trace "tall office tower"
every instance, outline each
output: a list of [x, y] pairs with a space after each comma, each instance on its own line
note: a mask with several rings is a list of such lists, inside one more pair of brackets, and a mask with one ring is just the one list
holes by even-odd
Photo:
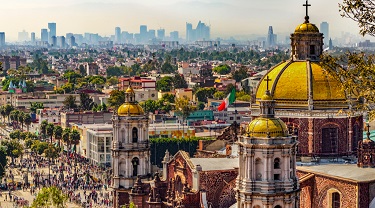
[[23, 31], [18, 33], [18, 41], [20, 42], [24, 42], [29, 41], [28, 32], [27, 33], [24, 29]]
[[151, 28], [148, 32], [149, 35], [148, 36], [149, 39], [153, 39], [157, 36], [155, 36], [156, 31], [155, 30], [151, 30]]
[[48, 34], [48, 30], [46, 29], [41, 29], [41, 41], [46, 42], [48, 42], [49, 38]]
[[35, 43], [35, 32], [31, 32], [31, 42], [34, 43]]
[[165, 36], [165, 29], [158, 29], [157, 32], [157, 38], [161, 40], [164, 40]]
[[61, 36], [57, 37], [57, 46], [60, 48], [65, 48], [65, 44], [66, 46], [65, 41], [65, 37], [64, 36]]
[[322, 22], [320, 25], [320, 32], [323, 33], [324, 37], [323, 42], [324, 40], [324, 45], [327, 46], [328, 46], [330, 37], [329, 36], [329, 24], [326, 22]]
[[70, 47], [76, 46], [75, 38], [72, 34], [72, 36], [70, 36], [68, 40], [69, 42], [67, 43], [71, 46]]
[[192, 41], [192, 32], [193, 34], [192, 24], [190, 23], [186, 23], [186, 41], [188, 42]]
[[55, 36], [56, 38], [56, 23], [48, 23], [49, 32], [49, 36], [48, 36], [50, 41], [52, 41], [52, 37]]
[[271, 26], [269, 26], [267, 38], [267, 47], [273, 47], [275, 44], [274, 40], [273, 27]]
[[0, 32], [0, 47], [4, 47], [5, 45], [5, 32]]
[[50, 44], [52, 47], [56, 47], [57, 45], [57, 37], [56, 36], [52, 36], [50, 40]]
[[195, 30], [195, 35], [196, 40], [209, 40], [210, 38], [210, 27], [204, 23], [203, 23], [200, 21], [199, 21], [197, 26]]
[[121, 28], [120, 27], [116, 27], [115, 30], [115, 43], [121, 43], [122, 42], [121, 39]]
[[170, 32], [170, 37], [171, 41], [178, 41], [179, 39], [179, 32], [177, 31], [172, 31], [174, 32]]
[[140, 33], [139, 40], [137, 41], [141, 42], [145, 42], [143, 41], [147, 40], [148, 34], [147, 25], [140, 25]]

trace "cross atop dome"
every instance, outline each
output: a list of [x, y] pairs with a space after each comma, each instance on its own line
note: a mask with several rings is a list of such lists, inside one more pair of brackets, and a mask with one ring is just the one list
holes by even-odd
[[305, 19], [305, 23], [309, 23], [308, 8], [308, 7], [312, 5], [310, 4], [308, 4], [308, 0], [306, 0], [306, 3], [302, 5], [306, 7], [306, 14]]

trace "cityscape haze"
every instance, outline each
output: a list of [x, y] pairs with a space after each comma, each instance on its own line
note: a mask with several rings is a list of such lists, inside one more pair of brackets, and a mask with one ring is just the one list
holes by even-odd
[[[263, 35], [267, 33], [267, 27], [272, 24], [275, 34], [286, 36], [293, 30], [293, 26], [302, 22], [303, 11], [299, 8], [304, 1], [287, 0], [283, 1], [269, 0], [267, 2], [238, 0], [229, 2], [221, 0], [191, 1], [178, 0], [174, 1], [165, 0], [157, 1], [144, 0], [136, 2], [127, 0], [123, 1], [115, 0], [110, 0], [103, 2], [96, 0], [85, 0], [47, 1], [37, 0], [32, 2], [24, 0], [3, 2], [0, 11], [0, 17], [7, 20], [2, 24], [1, 31], [6, 33], [6, 41], [12, 42], [18, 39], [17, 33], [23, 30], [30, 33], [36, 31], [36, 38], [40, 40], [40, 29], [45, 28], [48, 22], [55, 22], [58, 26], [56, 36], [61, 36], [67, 33], [97, 33], [102, 36], [110, 36], [114, 34], [114, 28], [119, 27], [123, 30], [133, 33], [139, 32], [139, 25], [145, 24], [154, 29], [164, 28], [167, 35], [171, 32], [178, 31], [182, 37], [185, 32], [185, 22], [191, 22], [195, 26], [200, 20], [211, 26], [211, 38], [226, 38], [247, 39], [255, 35]], [[354, 21], [340, 17], [337, 4], [342, 1], [336, 0], [328, 1], [318, 0], [313, 2], [314, 6], [311, 10], [311, 21], [316, 23], [325, 22], [330, 23], [330, 31], [331, 37], [339, 37], [342, 32], [359, 31]], [[285, 8], [288, 8], [288, 15], [283, 15]]]

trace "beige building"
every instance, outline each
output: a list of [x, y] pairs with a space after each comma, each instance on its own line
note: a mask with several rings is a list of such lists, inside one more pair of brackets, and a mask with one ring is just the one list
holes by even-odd
[[80, 124], [100, 124], [111, 123], [111, 121], [113, 113], [111, 112], [96, 112], [89, 111], [85, 112], [62, 112], [61, 115], [61, 126], [64, 128], [71, 127], [72, 122], [73, 123]]
[[76, 104], [79, 105], [80, 101], [79, 95], [77, 94], [47, 94], [44, 96], [40, 96], [32, 95], [29, 93], [24, 93], [22, 94], [4, 94], [0, 96], [0, 100], [6, 104], [11, 104], [15, 107], [22, 108], [30, 108], [32, 103], [38, 102], [43, 103], [44, 107], [49, 108], [59, 108], [65, 105], [63, 103], [65, 99], [65, 98], [71, 95], [75, 96], [76, 98]]
[[193, 100], [193, 93], [192, 89], [186, 88], [188, 89], [177, 89], [175, 90], [175, 94], [176, 98], [183, 98], [185, 95], [189, 100]]

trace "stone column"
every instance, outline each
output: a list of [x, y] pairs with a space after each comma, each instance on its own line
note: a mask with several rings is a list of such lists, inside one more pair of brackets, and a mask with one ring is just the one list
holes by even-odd
[[314, 152], [314, 127], [313, 120], [314, 122], [313, 118], [308, 118], [308, 152], [311, 157]]
[[350, 116], [347, 118], [349, 119], [348, 126], [348, 148], [350, 148], [346, 151], [348, 152], [352, 152], [353, 146], [352, 148], [353, 139], [353, 135], [352, 120]]

